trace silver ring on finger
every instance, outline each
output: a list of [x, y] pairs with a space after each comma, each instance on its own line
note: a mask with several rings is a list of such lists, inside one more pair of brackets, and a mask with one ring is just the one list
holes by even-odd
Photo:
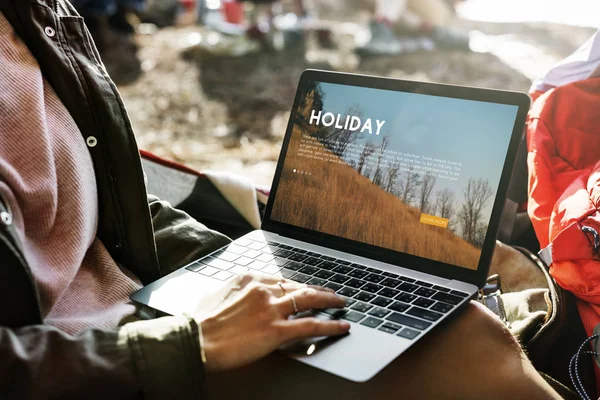
[[289, 298], [291, 301], [293, 308], [293, 314], [291, 315], [295, 315], [298, 314], [299, 310], [296, 301], [293, 296], [287, 295], [288, 294], [284, 295]]

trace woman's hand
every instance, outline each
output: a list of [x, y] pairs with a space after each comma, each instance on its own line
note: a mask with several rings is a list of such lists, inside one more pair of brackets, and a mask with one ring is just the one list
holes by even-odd
[[228, 285], [223, 307], [217, 310], [210, 316], [198, 322], [201, 326], [203, 332], [204, 350], [206, 358], [205, 369], [209, 372], [221, 371], [241, 367], [267, 355], [285, 343], [309, 337], [341, 335], [349, 331], [350, 325], [344, 321], [324, 321], [313, 318], [302, 318], [287, 320], [290, 315], [312, 309], [339, 308], [345, 306], [345, 300], [330, 290], [301, 284], [283, 279], [247, 275], [237, 278]]

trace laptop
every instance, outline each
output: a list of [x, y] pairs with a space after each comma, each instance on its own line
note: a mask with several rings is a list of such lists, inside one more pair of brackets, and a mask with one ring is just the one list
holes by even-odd
[[345, 309], [314, 310], [312, 314], [321, 319], [345, 319], [351, 323], [350, 334], [329, 341], [319, 338], [305, 342], [307, 351], [279, 350], [303, 363], [358, 383], [368, 380], [475, 297], [486, 281], [513, 164], [530, 103], [528, 95], [520, 93], [311, 70], [307, 70], [301, 76], [261, 228], [141, 289], [131, 296], [132, 300], [172, 315], [192, 312], [201, 299], [222, 288], [235, 275], [253, 271], [332, 289], [348, 300]]

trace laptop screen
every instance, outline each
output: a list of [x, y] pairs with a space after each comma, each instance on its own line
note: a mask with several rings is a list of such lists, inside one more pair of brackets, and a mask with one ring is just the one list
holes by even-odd
[[303, 87], [294, 113], [293, 128], [283, 165], [270, 218], [275, 221], [473, 270], [477, 269], [519, 106], [312, 81]]

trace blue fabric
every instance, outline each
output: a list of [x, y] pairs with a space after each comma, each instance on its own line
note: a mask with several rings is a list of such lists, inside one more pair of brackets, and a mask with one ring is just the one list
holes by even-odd
[[80, 14], [87, 17], [110, 16], [116, 13], [118, 5], [130, 8], [138, 9], [138, 10], [143, 8], [145, 0], [71, 0], [71, 2], [76, 8]]

